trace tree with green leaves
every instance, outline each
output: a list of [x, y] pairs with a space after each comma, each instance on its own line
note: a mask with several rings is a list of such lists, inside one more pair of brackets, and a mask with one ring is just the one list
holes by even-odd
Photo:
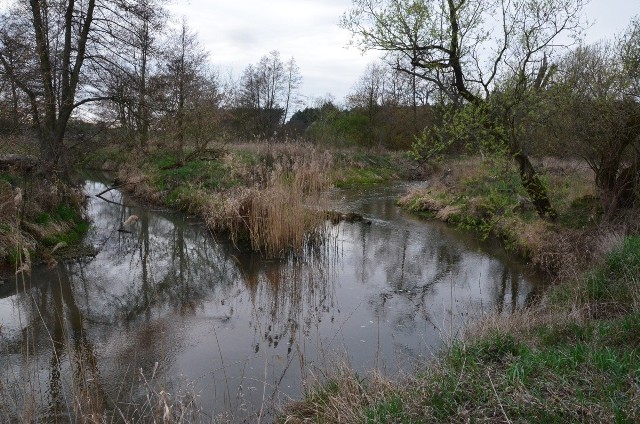
[[635, 19], [624, 34], [613, 41], [579, 46], [558, 61], [558, 70], [553, 77], [550, 86], [543, 95], [547, 105], [544, 118], [547, 137], [554, 139], [555, 144], [563, 149], [562, 154], [580, 156], [594, 172], [596, 186], [605, 211], [610, 215], [621, 208], [640, 206], [640, 90], [640, 34], [639, 21]]
[[[583, 25], [580, 14], [585, 0], [353, 0], [352, 8], [343, 15], [340, 25], [352, 33], [354, 42], [364, 50], [380, 50], [386, 53], [386, 59], [394, 68], [435, 84], [452, 104], [471, 107], [483, 116], [481, 124], [484, 131], [499, 143], [503, 144], [517, 163], [523, 185], [541, 217], [555, 218], [555, 214], [545, 187], [519, 138], [521, 123], [518, 119], [518, 106], [528, 94], [540, 89], [548, 79], [548, 58], [559, 45], [561, 36], [568, 42], [578, 34]], [[496, 93], [500, 93], [500, 99], [492, 99]]]

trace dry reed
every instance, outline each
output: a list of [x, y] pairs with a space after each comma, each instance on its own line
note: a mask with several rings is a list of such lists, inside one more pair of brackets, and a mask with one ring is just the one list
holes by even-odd
[[[288, 143], [270, 144], [264, 143], [235, 146], [221, 159], [229, 180], [242, 182], [229, 188], [209, 189], [192, 182], [186, 182], [175, 190], [177, 198], [175, 202], [189, 212], [200, 216], [213, 231], [228, 234], [232, 241], [238, 245], [247, 240], [253, 250], [262, 252], [266, 257], [281, 257], [288, 252], [300, 251], [307, 243], [322, 238], [325, 215], [323, 211], [326, 201], [324, 193], [330, 184], [329, 173], [333, 160], [332, 155], [309, 145], [298, 143]], [[126, 166], [119, 173], [119, 178], [134, 194], [154, 203], [166, 202], [167, 195], [152, 184], [151, 180], [158, 177], [156, 170], [141, 171], [138, 167]], [[242, 158], [248, 154], [255, 160], [246, 162]]]

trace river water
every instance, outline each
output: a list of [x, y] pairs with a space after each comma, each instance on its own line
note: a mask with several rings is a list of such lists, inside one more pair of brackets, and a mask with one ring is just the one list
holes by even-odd
[[[88, 212], [93, 224], [86, 240], [99, 251], [96, 257], [60, 264], [55, 269], [35, 268], [31, 275], [0, 285], [0, 402], [0, 421], [29, 416], [52, 422], [107, 411], [108, 422], [149, 417], [154, 406], [168, 404], [177, 415], [181, 406], [198, 411], [201, 421], [223, 416], [237, 421], [270, 420], [275, 406], [303, 396], [305, 386], [347, 364], [364, 376], [374, 368], [391, 377], [414, 369], [417, 360], [431, 358], [445, 343], [459, 335], [467, 323], [483, 311], [509, 313], [534, 299], [543, 286], [518, 263], [510, 260], [502, 250], [436, 222], [428, 222], [405, 215], [394, 202], [407, 188], [407, 184], [332, 192], [332, 209], [363, 214], [366, 222], [327, 224], [329, 237], [324, 244], [308, 248], [302, 257], [266, 261], [258, 255], [239, 251], [227, 242], [214, 238], [198, 221], [177, 213], [151, 209], [112, 189], [106, 196], [108, 202], [94, 196], [107, 187], [99, 182], [87, 181]], [[128, 234], [117, 230], [131, 213], [140, 218]], [[76, 399], [84, 399], [83, 407], [76, 406]]]

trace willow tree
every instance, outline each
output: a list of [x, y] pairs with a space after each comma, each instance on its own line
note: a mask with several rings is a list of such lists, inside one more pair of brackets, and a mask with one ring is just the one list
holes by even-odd
[[[493, 94], [500, 92], [501, 109], [499, 113], [488, 113], [484, 125], [486, 131], [491, 131], [496, 141], [503, 144], [518, 165], [522, 183], [540, 216], [551, 218], [555, 217], [546, 189], [530, 160], [518, 136], [518, 132], [513, 130], [518, 105], [528, 93], [540, 88], [544, 83], [549, 70], [547, 59], [562, 43], [571, 43], [582, 27], [581, 14], [584, 0], [353, 0], [352, 7], [342, 17], [341, 26], [352, 33], [354, 43], [364, 50], [380, 50], [386, 53], [387, 60], [397, 69], [430, 82], [439, 88], [455, 104], [472, 106], [484, 111], [490, 108]], [[497, 87], [504, 80], [510, 83]], [[503, 95], [507, 86], [509, 95]]]

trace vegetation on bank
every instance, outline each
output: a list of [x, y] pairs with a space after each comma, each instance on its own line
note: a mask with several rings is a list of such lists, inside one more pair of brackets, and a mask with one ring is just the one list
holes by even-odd
[[88, 165], [117, 170], [117, 186], [146, 200], [197, 215], [214, 231], [228, 235], [237, 244], [243, 244], [270, 257], [281, 256], [289, 251], [302, 249], [310, 240], [318, 240], [327, 211], [326, 192], [330, 186], [348, 187], [378, 183], [409, 176], [409, 160], [399, 160], [401, 153], [375, 153], [356, 150], [326, 150], [303, 142], [291, 143], [258, 143], [238, 145], [192, 152], [181, 163], [173, 153], [157, 151], [141, 157], [127, 157], [122, 151], [111, 148], [93, 154], [87, 160]]
[[[502, 241], [506, 248], [522, 256], [539, 269], [556, 276], [570, 275], [593, 258], [608, 233], [601, 225], [605, 212], [597, 195], [593, 173], [588, 167], [578, 160], [547, 158], [538, 161], [541, 175], [557, 213], [557, 218], [552, 221], [540, 217], [519, 182], [518, 171], [510, 162], [499, 158], [462, 157], [441, 163], [428, 180], [426, 187], [412, 191], [399, 200], [399, 204], [407, 210], [420, 215], [438, 219], [467, 230], [476, 231], [481, 238], [496, 237]], [[607, 222], [607, 230], [623, 226], [630, 227], [634, 223], [619, 216]]]
[[29, 273], [32, 263], [43, 261], [51, 265], [59, 258], [72, 254], [73, 246], [81, 241], [89, 226], [83, 215], [84, 195], [81, 189], [73, 188], [54, 175], [44, 175], [31, 168], [7, 167], [0, 170], [0, 263], [13, 267], [13, 271], [21, 270]]
[[289, 405], [283, 411], [282, 421], [287, 423], [308, 422], [339, 422], [343, 423], [382, 422], [412, 423], [425, 422], [471, 422], [478, 421], [511, 422], [637, 422], [640, 418], [640, 266], [640, 237], [632, 236], [618, 240], [618, 245], [591, 271], [566, 284], [554, 287], [540, 305], [505, 316], [491, 315], [470, 327], [465, 338], [456, 342], [433, 363], [420, 369], [412, 376], [405, 376], [393, 381], [379, 375], [363, 377], [349, 371], [340, 372], [308, 391], [303, 401]]

